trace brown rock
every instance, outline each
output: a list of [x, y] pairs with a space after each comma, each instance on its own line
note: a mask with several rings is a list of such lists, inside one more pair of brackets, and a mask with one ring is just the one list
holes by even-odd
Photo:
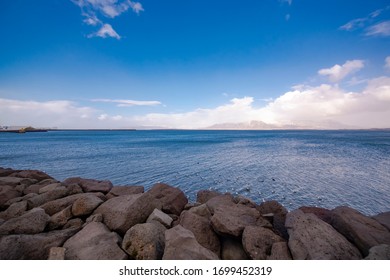
[[48, 225], [48, 229], [51, 230], [56, 229], [62, 227], [73, 217], [71, 208], [73, 207], [69, 206], [68, 207], [58, 212], [52, 216], [51, 215], [50, 220]]
[[148, 218], [146, 222], [149, 223], [157, 222], [158, 223], [162, 224], [164, 227], [169, 228], [170, 228], [173, 221], [173, 219], [168, 215], [161, 211], [155, 208]]
[[20, 192], [15, 190], [14, 187], [7, 185], [0, 185], [0, 210], [3, 209], [7, 208], [7, 206], [6, 202], [17, 197], [18, 197], [22, 196]]
[[122, 247], [129, 255], [132, 259], [141, 260], [161, 260], [164, 252], [165, 244], [165, 234], [166, 228], [158, 223], [146, 223], [142, 224], [138, 224], [132, 227], [127, 231], [125, 235], [122, 243]]
[[277, 242], [272, 244], [271, 254], [268, 257], [267, 255], [267, 260], [292, 260], [292, 258], [288, 247], [287, 242]]
[[83, 220], [82, 220], [79, 218], [73, 218], [75, 219], [70, 219], [63, 227], [63, 229], [74, 228], [81, 228], [84, 224]]
[[75, 200], [72, 206], [72, 211], [73, 215], [77, 217], [91, 214], [99, 205], [103, 203], [103, 202], [100, 198], [93, 194], [86, 194]]
[[28, 186], [37, 182], [37, 181], [32, 179], [26, 178], [22, 178], [10, 176], [11, 177], [0, 177], [0, 186], [9, 186], [16, 187], [19, 185], [23, 185]]
[[105, 194], [109, 192], [110, 192], [113, 186], [111, 182], [107, 180], [102, 181], [91, 179], [86, 179], [78, 177], [67, 178], [63, 183], [65, 185], [78, 184], [82, 189], [85, 192], [101, 192]]
[[188, 200], [182, 191], [178, 188], [173, 187], [166, 184], [159, 183], [154, 185], [149, 191], [144, 194], [148, 196], [150, 201], [154, 199], [155, 208], [159, 209], [168, 214], [180, 215], [188, 201]]
[[320, 219], [329, 224], [333, 223], [332, 222], [332, 211], [324, 208], [316, 207], [310, 207], [304, 206], [299, 208], [301, 210], [305, 213], [311, 213], [315, 215]]
[[33, 193], [29, 193], [29, 194], [22, 196], [14, 198], [9, 200], [5, 203], [5, 207], [8, 207], [15, 203], [23, 201], [26, 201], [31, 198], [38, 195], [39, 194]]
[[369, 260], [390, 260], [390, 245], [384, 244], [380, 244], [382, 245], [373, 246], [375, 247], [370, 248], [368, 256], [364, 259]]
[[285, 222], [286, 216], [288, 212], [287, 209], [278, 202], [274, 200], [270, 200], [272, 201], [267, 201], [260, 204], [257, 208], [260, 213], [264, 215], [271, 214], [273, 214], [273, 218], [272, 221], [273, 227], [276, 233], [283, 237], [284, 239], [288, 239], [288, 234], [287, 230], [285, 226]]
[[379, 214], [372, 217], [374, 219], [384, 226], [390, 231], [390, 211], [386, 212], [384, 212]]
[[0, 167], [0, 177], [6, 177], [12, 174], [12, 173], [16, 173], [14, 172], [16, 171], [10, 168], [4, 168]]
[[47, 179], [53, 179], [53, 178], [45, 173], [45, 172], [37, 170], [21, 170], [23, 171], [19, 171], [10, 175], [11, 176], [22, 178], [25, 178], [34, 179], [38, 181], [41, 181]]
[[31, 209], [42, 205], [50, 201], [56, 200], [63, 197], [68, 196], [69, 192], [67, 188], [63, 186], [61, 186], [45, 193], [40, 194], [29, 199], [27, 201], [29, 209]]
[[271, 230], [266, 228], [253, 226], [246, 226], [243, 232], [242, 239], [243, 247], [246, 252], [252, 259], [257, 260], [266, 260], [271, 254], [271, 250], [274, 243], [281, 242], [285, 241], [280, 236], [276, 234]]
[[64, 243], [63, 247], [66, 248], [65, 259], [76, 260], [123, 260], [127, 259], [127, 255], [122, 251], [118, 245], [121, 241], [119, 235], [114, 232], [110, 232], [108, 228], [102, 223], [91, 222], [85, 226], [82, 230], [70, 238]]
[[249, 258], [244, 249], [241, 242], [238, 240], [234, 238], [226, 237], [222, 237], [221, 242], [221, 259], [224, 260], [248, 260]]
[[332, 218], [332, 226], [354, 244], [357, 246], [364, 256], [367, 256], [371, 247], [382, 244], [386, 244], [390, 245], [390, 233], [385, 227], [375, 220], [366, 216], [362, 214], [356, 210], [345, 206], [341, 206], [332, 210], [333, 217]]
[[357, 259], [361, 259], [361, 255], [358, 249], [351, 244], [346, 238], [339, 233], [331, 226], [318, 218], [313, 214], [306, 214], [298, 209], [287, 214], [286, 220], [286, 224], [289, 234], [289, 239], [288, 243], [293, 259], [340, 260]]
[[1, 212], [0, 213], [0, 218], [7, 220], [18, 217], [26, 213], [27, 209], [27, 202], [25, 201], [21, 201], [10, 205], [5, 211]]
[[53, 190], [56, 189], [56, 188], [61, 186], [61, 184], [59, 183], [53, 183], [48, 185], [47, 185], [43, 187], [38, 190], [38, 194], [40, 194], [48, 192]]
[[218, 256], [216, 254], [200, 245], [196, 240], [194, 234], [190, 231], [179, 225], [170, 229], [165, 232], [165, 249], [163, 257], [163, 260], [207, 260], [218, 259]]
[[43, 232], [46, 226], [50, 219], [50, 215], [49, 217], [42, 208], [35, 208], [22, 215], [22, 216], [10, 219], [3, 223], [0, 227], [0, 235], [9, 234], [33, 234]]
[[59, 183], [57, 180], [53, 179], [46, 179], [37, 183], [30, 185], [24, 189], [23, 193], [26, 195], [30, 193], [34, 193], [38, 194], [40, 189], [48, 185], [54, 184], [55, 183]]
[[51, 247], [49, 251], [49, 255], [48, 260], [64, 260], [65, 258], [65, 253], [66, 249], [62, 247]]
[[197, 199], [196, 201], [201, 204], [203, 204], [207, 202], [209, 200], [215, 197], [222, 195], [222, 194], [216, 191], [206, 190], [201, 190], [197, 192]]
[[124, 195], [128, 195], [144, 193], [144, 187], [142, 186], [114, 186], [106, 196], [107, 198], [108, 199], [119, 196]]
[[228, 194], [225, 194], [211, 198], [206, 202], [206, 204], [211, 214], [213, 215], [216, 208], [217, 208], [220, 206], [232, 205], [235, 204], [234, 199], [234, 198], [231, 194], [227, 193]]

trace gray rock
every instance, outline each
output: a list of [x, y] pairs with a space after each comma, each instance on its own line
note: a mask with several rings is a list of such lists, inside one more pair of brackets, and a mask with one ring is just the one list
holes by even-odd
[[102, 181], [91, 179], [86, 179], [78, 177], [67, 178], [63, 183], [65, 185], [78, 184], [82, 189], [85, 193], [90, 192], [101, 192], [105, 194], [109, 192], [113, 187], [112, 183], [110, 181], [106, 180]]
[[203, 204], [207, 202], [209, 200], [215, 197], [222, 195], [223, 194], [216, 191], [206, 190], [201, 190], [197, 192], [197, 202]]
[[156, 207], [161, 210], [165, 213], [170, 214], [180, 215], [188, 201], [184, 193], [178, 188], [173, 187], [162, 183], [159, 183], [154, 185], [149, 191], [144, 194], [147, 196], [149, 201], [154, 201], [153, 203]]
[[71, 208], [73, 207], [69, 206], [68, 207], [58, 212], [52, 216], [51, 215], [50, 220], [47, 227], [50, 230], [56, 229], [62, 227], [73, 217]]
[[103, 223], [103, 215], [101, 214], [95, 214], [90, 216], [86, 219], [86, 223], [93, 222], [99, 222]]
[[54, 184], [55, 183], [59, 183], [57, 180], [53, 179], [46, 179], [34, 184], [33, 184], [25, 188], [23, 192], [26, 195], [30, 193], [34, 193], [38, 194], [40, 189], [48, 185]]
[[125, 195], [116, 197], [108, 200], [99, 206], [93, 213], [96, 214], [102, 214], [103, 216], [104, 222], [112, 231], [116, 231], [123, 235], [133, 226], [140, 223], [144, 223], [155, 208], [153, 201], [150, 201], [148, 197], [143, 194], [137, 194], [135, 195]]
[[18, 217], [26, 213], [27, 209], [27, 201], [22, 201], [11, 204], [5, 211], [1, 212], [0, 213], [0, 218], [7, 220]]
[[390, 260], [390, 245], [384, 244], [380, 244], [382, 245], [373, 246], [375, 247], [370, 248], [368, 256], [364, 259], [369, 260]]
[[124, 195], [128, 195], [144, 193], [144, 187], [142, 186], [114, 186], [106, 196], [108, 199], [119, 196]]
[[234, 238], [227, 237], [223, 237], [221, 240], [221, 259], [224, 260], [248, 260], [249, 258], [244, 249], [241, 242], [238, 240]]
[[0, 186], [8, 186], [15, 187], [19, 185], [24, 185], [28, 186], [36, 182], [37, 181], [32, 180], [32, 179], [9, 176], [10, 177], [0, 177]]
[[161, 260], [164, 252], [165, 244], [165, 232], [166, 228], [162, 225], [158, 223], [145, 223], [143, 224], [138, 224], [130, 228], [126, 233], [123, 240], [122, 245], [123, 250], [125, 250], [132, 259], [141, 260]]
[[252, 259], [257, 260], [265, 260], [271, 255], [271, 251], [273, 244], [278, 242], [282, 242], [285, 240], [271, 230], [266, 228], [253, 226], [246, 226], [243, 232], [242, 239], [243, 248], [246, 252]]
[[311, 213], [315, 215], [320, 219], [329, 224], [333, 223], [332, 222], [332, 211], [324, 208], [308, 206], [304, 206], [299, 208], [301, 210], [305, 213]]
[[53, 183], [48, 185], [41, 187], [43, 188], [39, 188], [38, 193], [39, 194], [45, 193], [53, 190], [56, 189], [56, 188], [61, 186], [61, 184], [59, 183]]
[[[193, 208], [188, 211], [183, 211], [180, 217], [180, 225], [189, 230], [193, 233], [198, 243], [204, 247], [210, 250], [219, 256], [220, 254], [220, 243], [219, 238], [213, 229], [211, 225], [210, 220], [206, 213], [202, 213], [201, 211], [208, 211], [208, 207], [204, 205], [202, 206], [198, 206], [204, 209], [195, 209]], [[196, 214], [200, 212], [203, 216]], [[208, 215], [210, 216], [210, 212]]]
[[216, 208], [222, 206], [231, 205], [235, 204], [234, 199], [234, 198], [231, 194], [227, 193], [222, 195], [216, 196], [207, 200], [206, 204], [211, 214], [213, 215]]
[[26, 178], [35, 180], [39, 182], [40, 181], [47, 179], [53, 179], [53, 178], [44, 172], [39, 170], [20, 170], [10, 175], [11, 176], [22, 178]]
[[264, 215], [269, 214], [273, 214], [272, 222], [274, 230], [281, 236], [286, 239], [288, 239], [288, 234], [287, 230], [285, 226], [285, 222], [286, 216], [288, 212], [287, 209], [278, 202], [274, 200], [270, 200], [272, 201], [267, 201], [260, 204], [257, 208], [260, 213]]
[[196, 240], [194, 234], [190, 231], [179, 225], [170, 229], [165, 232], [165, 249], [163, 257], [163, 260], [207, 260], [218, 259], [218, 256], [216, 254], [200, 245]]
[[8, 207], [15, 203], [23, 201], [26, 201], [31, 198], [38, 195], [39, 194], [33, 193], [29, 193], [29, 194], [22, 196], [13, 198], [13, 199], [8, 200], [5, 204], [6, 207]]
[[0, 185], [0, 210], [5, 208], [8, 207], [7, 201], [21, 196], [21, 193], [14, 188], [13, 186], [5, 185]]
[[63, 186], [61, 186], [45, 193], [40, 194], [31, 198], [27, 200], [29, 209], [31, 209], [42, 205], [50, 201], [52, 201], [66, 196], [70, 193], [69, 192], [67, 188]]
[[287, 242], [277, 242], [272, 244], [271, 254], [268, 257], [267, 255], [267, 260], [292, 260], [292, 259], [289, 248], [288, 247]]
[[65, 259], [78, 260], [123, 260], [127, 259], [127, 255], [122, 251], [118, 245], [121, 241], [119, 235], [114, 232], [112, 232], [102, 223], [91, 222], [85, 226], [82, 230], [70, 238], [64, 243], [63, 247], [66, 248]]
[[286, 224], [289, 234], [289, 240], [288, 245], [290, 249], [293, 259], [317, 259], [336, 260], [361, 259], [361, 255], [358, 249], [351, 244], [346, 238], [339, 233], [331, 226], [318, 218], [313, 214], [306, 214], [300, 210], [295, 210], [287, 214]]
[[33, 234], [43, 232], [46, 226], [50, 219], [50, 216], [46, 214], [42, 208], [35, 208], [22, 215], [22, 216], [10, 219], [3, 223], [0, 227], [0, 235], [9, 234]]
[[84, 224], [83, 220], [82, 220], [79, 218], [73, 218], [75, 219], [70, 219], [63, 227], [63, 229], [74, 228], [81, 228]]
[[48, 260], [65, 260], [65, 253], [66, 249], [63, 247], [51, 247], [49, 251], [49, 255]]
[[384, 226], [390, 231], [390, 211], [386, 212], [384, 212], [376, 215], [372, 217], [374, 219]]
[[382, 244], [386, 244], [390, 245], [390, 232], [381, 224], [375, 220], [366, 216], [362, 214], [356, 210], [345, 206], [341, 206], [336, 208], [332, 210], [333, 217], [332, 218], [332, 226], [354, 244], [357, 246], [364, 256], [367, 256], [371, 247]]
[[9, 235], [0, 237], [0, 260], [44, 260], [48, 259], [49, 255], [50, 248], [55, 247], [61, 247], [67, 239], [76, 233], [80, 229], [76, 228], [69, 229], [43, 233], [31, 235], [24, 234], [18, 235]]
[[82, 216], [91, 214], [99, 205], [103, 203], [104, 202], [100, 198], [93, 194], [86, 194], [75, 200], [72, 206], [72, 212], [74, 216]]
[[163, 212], [155, 208], [148, 218], [146, 222], [149, 223], [153, 222], [157, 222], [163, 225], [164, 227], [169, 228], [170, 228], [173, 221], [173, 219], [169, 216]]

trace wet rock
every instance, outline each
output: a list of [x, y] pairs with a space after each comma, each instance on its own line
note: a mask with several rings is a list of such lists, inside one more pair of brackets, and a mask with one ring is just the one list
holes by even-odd
[[134, 195], [125, 195], [116, 197], [108, 200], [99, 206], [93, 213], [96, 214], [102, 214], [104, 222], [112, 231], [116, 231], [122, 235], [123, 235], [133, 226], [140, 223], [144, 223], [152, 212], [156, 208], [153, 202], [144, 194], [138, 194]]
[[364, 256], [367, 256], [371, 247], [382, 244], [386, 244], [390, 245], [390, 232], [381, 224], [375, 220], [366, 216], [362, 214], [356, 210], [345, 206], [341, 206], [332, 210], [333, 217], [332, 218], [332, 226], [354, 244], [357, 246]]
[[249, 258], [244, 249], [241, 242], [238, 240], [233, 238], [227, 237], [222, 237], [221, 242], [221, 259], [224, 260], [248, 260]]
[[273, 244], [278, 242], [282, 242], [285, 240], [271, 230], [266, 228], [253, 226], [246, 226], [243, 232], [242, 239], [243, 248], [246, 252], [252, 259], [257, 260], [265, 260], [271, 255], [271, 251]]
[[166, 228], [162, 225], [158, 223], [145, 223], [143, 224], [138, 224], [130, 228], [126, 233], [123, 240], [122, 245], [123, 250], [125, 250], [132, 259], [141, 260], [161, 260], [164, 252], [165, 244], [165, 232]]
[[66, 249], [62, 247], [51, 247], [49, 251], [49, 255], [48, 260], [65, 260], [65, 253]]
[[267, 255], [267, 260], [292, 260], [292, 259], [289, 248], [288, 247], [287, 242], [277, 242], [272, 244], [271, 254], [268, 257]]
[[152, 213], [150, 215], [147, 220], [147, 223], [157, 222], [163, 225], [164, 227], [169, 228], [170, 228], [173, 221], [173, 219], [168, 215], [161, 211], [157, 209], [154, 209]]
[[165, 232], [165, 249], [163, 257], [163, 260], [207, 260], [218, 259], [218, 256], [216, 254], [200, 245], [196, 240], [194, 234], [190, 231], [179, 225], [170, 229]]
[[203, 204], [207, 202], [209, 200], [215, 197], [222, 195], [223, 194], [216, 191], [206, 190], [201, 190], [197, 192], [197, 199], [196, 201], [201, 204]]
[[159, 183], [154, 185], [149, 191], [144, 194], [150, 199], [148, 200], [154, 200], [154, 204], [158, 207], [154, 207], [159, 209], [168, 214], [180, 215], [188, 201], [184, 193], [178, 188], [173, 187], [162, 183]]
[[22, 201], [11, 204], [5, 211], [1, 212], [0, 213], [0, 218], [7, 220], [18, 217], [26, 213], [27, 209], [27, 201]]
[[390, 231], [390, 211], [386, 212], [384, 212], [376, 215], [372, 217], [374, 219], [378, 222], [384, 226]]
[[114, 232], [112, 232], [102, 223], [93, 222], [88, 224], [80, 231], [65, 242], [63, 247], [66, 248], [65, 259], [72, 260], [123, 260], [127, 259], [127, 255], [122, 251], [118, 245], [121, 241], [119, 235]]
[[50, 219], [50, 216], [46, 214], [42, 208], [34, 208], [28, 212], [23, 215], [22, 216], [10, 219], [3, 223], [0, 227], [0, 235], [9, 234], [33, 234], [43, 232], [46, 226]]
[[101, 192], [105, 194], [109, 192], [113, 187], [112, 183], [110, 181], [106, 180], [102, 181], [91, 179], [86, 179], [78, 177], [67, 178], [63, 183], [65, 185], [78, 184], [82, 189], [85, 192]]
[[270, 200], [272, 201], [267, 201], [260, 204], [257, 208], [260, 213], [264, 215], [272, 214], [272, 221], [273, 227], [276, 233], [277, 233], [285, 239], [288, 239], [288, 234], [287, 230], [285, 226], [285, 222], [286, 216], [288, 212], [287, 209], [278, 202], [274, 200]]
[[73, 215], [77, 217], [91, 214], [99, 205], [103, 203], [103, 202], [100, 198], [95, 195], [91, 194], [87, 194], [82, 196], [73, 202], [72, 207], [72, 211]]
[[124, 195], [128, 195], [144, 193], [144, 187], [142, 186], [114, 186], [106, 196], [107, 198], [108, 199], [119, 196]]
[[370, 248], [368, 256], [364, 259], [369, 260], [390, 260], [390, 245], [384, 244], [380, 244], [382, 245], [373, 246], [375, 247]]
[[67, 239], [76, 233], [80, 229], [76, 228], [72, 228], [70, 229], [53, 231], [31, 235], [30, 234], [10, 235], [0, 237], [0, 260], [44, 260], [48, 259], [49, 255], [50, 248], [55, 247], [61, 247]]
[[62, 227], [73, 217], [71, 208], [73, 207], [69, 206], [68, 207], [58, 212], [52, 216], [51, 215], [50, 220], [47, 227], [50, 230], [56, 229]]
[[289, 239], [288, 243], [293, 259], [315, 259], [338, 260], [361, 259], [361, 255], [358, 249], [354, 246], [343, 236], [339, 233], [331, 226], [318, 218], [313, 214], [306, 214], [302, 211], [298, 209], [287, 214], [286, 224], [289, 234]]

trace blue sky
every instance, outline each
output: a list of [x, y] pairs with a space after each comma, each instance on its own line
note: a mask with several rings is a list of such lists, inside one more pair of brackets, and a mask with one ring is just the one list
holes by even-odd
[[159, 1], [145, 0], [134, 1], [124, 0], [6, 0], [0, 2], [0, 22], [2, 37], [0, 48], [0, 125], [30, 125], [40, 127], [81, 128], [119, 128], [138, 127], [203, 128], [219, 123], [249, 122], [256, 120], [278, 125], [294, 124], [327, 127], [331, 124], [335, 127], [390, 127], [390, 5], [389, 1], [283, 0], [210, 1], [174, 0]]

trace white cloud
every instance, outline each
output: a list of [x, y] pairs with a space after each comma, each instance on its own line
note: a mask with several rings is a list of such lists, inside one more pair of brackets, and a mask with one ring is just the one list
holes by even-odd
[[143, 101], [131, 100], [113, 99], [93, 99], [90, 101], [97, 102], [116, 103], [118, 107], [122, 107], [139, 106], [150, 106], [161, 105], [161, 102], [159, 101]]
[[354, 72], [358, 71], [364, 67], [364, 61], [362, 60], [354, 60], [350, 61], [347, 61], [342, 65], [341, 66], [337, 64], [330, 68], [318, 70], [318, 74], [323, 76], [327, 76], [331, 82], [338, 82], [340, 81], [350, 74], [354, 73]]
[[385, 21], [380, 23], [379, 23], [369, 27], [368, 29], [367, 27], [366, 34], [368, 36], [383, 36], [385, 37], [390, 36], [390, 21]]
[[349, 31], [355, 30], [355, 29], [364, 27], [365, 24], [367, 20], [367, 18], [359, 18], [357, 19], [351, 20], [351, 21], [345, 24], [338, 29], [342, 30]]
[[385, 63], [385, 68], [389, 69], [390, 71], [390, 56], [388, 56], [387, 58], [386, 56]]
[[135, 12], [138, 14], [142, 11], [144, 11], [143, 7], [142, 7], [141, 3], [137, 2], [131, 2], [130, 0], [130, 6], [133, 10]]
[[285, 2], [289, 4], [290, 5], [292, 5], [293, 0], [279, 0], [279, 1], [284, 3]]
[[97, 32], [90, 35], [88, 36], [91, 37], [98, 37], [105, 38], [110, 37], [118, 39], [118, 40], [121, 39], [120, 35], [114, 30], [110, 24], [104, 24]]

